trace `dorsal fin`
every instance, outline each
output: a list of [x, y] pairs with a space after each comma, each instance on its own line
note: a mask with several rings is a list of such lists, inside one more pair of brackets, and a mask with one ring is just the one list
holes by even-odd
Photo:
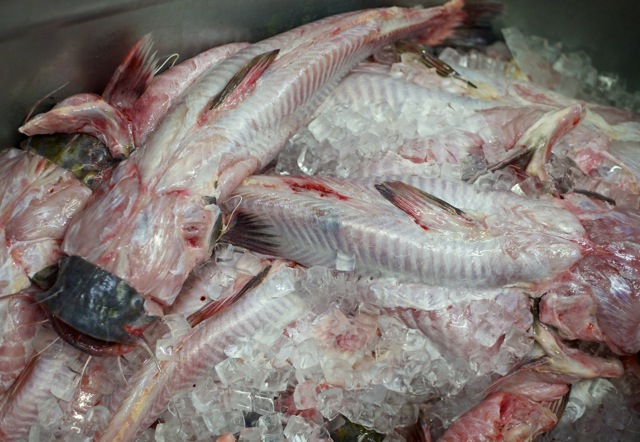
[[151, 52], [153, 41], [151, 34], [147, 34], [138, 41], [130, 50], [112, 76], [102, 95], [104, 100], [116, 107], [129, 116], [136, 101], [146, 89], [156, 70], [157, 60], [155, 52]]
[[278, 49], [263, 53], [255, 57], [245, 64], [230, 80], [220, 93], [213, 97], [208, 106], [208, 110], [213, 110], [221, 107], [223, 103], [233, 103], [240, 97], [253, 87], [258, 79], [271, 64], [279, 53]]

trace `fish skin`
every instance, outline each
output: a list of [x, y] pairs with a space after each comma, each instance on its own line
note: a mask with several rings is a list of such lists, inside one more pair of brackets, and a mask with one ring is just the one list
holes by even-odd
[[[337, 250], [355, 258], [355, 272], [363, 275], [394, 277], [405, 282], [422, 282], [434, 286], [488, 288], [497, 288], [510, 285], [527, 287], [535, 292], [535, 285], [563, 272], [581, 258], [588, 240], [580, 223], [573, 215], [548, 201], [523, 199], [509, 192], [479, 192], [469, 185], [437, 179], [410, 178], [408, 183], [440, 198], [481, 220], [488, 228], [471, 235], [448, 230], [446, 221], [427, 230], [417, 225], [413, 219], [365, 186], [339, 180], [302, 177], [253, 176], [247, 179], [221, 207], [228, 213], [233, 212], [240, 222], [225, 233], [226, 240], [260, 252], [288, 258], [307, 266], [318, 265], [335, 268]], [[368, 183], [386, 181], [382, 178]]]
[[[212, 229], [217, 217], [216, 207], [206, 204], [203, 199], [223, 201], [242, 179], [271, 161], [289, 138], [311, 115], [317, 105], [354, 64], [391, 39], [418, 33], [441, 35], [459, 21], [461, 2], [455, 1], [440, 7], [422, 10], [393, 8], [351, 13], [307, 25], [245, 48], [207, 71], [183, 95], [142, 149], [133, 153], [129, 160], [115, 172], [109, 185], [110, 191], [93, 199], [91, 205], [75, 219], [64, 240], [63, 249], [67, 255], [78, 255], [125, 279], [145, 297], [163, 305], [172, 304], [189, 272], [210, 255]], [[211, 98], [220, 92], [237, 71], [256, 56], [275, 49], [280, 51], [278, 58], [234, 106], [225, 106], [224, 112], [208, 111], [207, 106]], [[191, 218], [197, 227], [189, 240], [183, 217]], [[136, 202], [127, 205], [127, 212], [117, 205], [125, 198]], [[151, 219], [159, 219], [157, 227], [150, 228]]]
[[277, 328], [285, 326], [299, 317], [310, 307], [312, 301], [297, 293], [288, 291], [280, 292], [268, 284], [270, 278], [282, 272], [288, 273], [290, 278], [296, 278], [301, 269], [290, 268], [288, 263], [281, 261], [274, 264], [265, 282], [217, 315], [201, 323], [183, 340], [181, 345], [170, 360], [160, 362], [162, 374], [158, 373], [157, 368], [153, 361], [147, 361], [144, 365], [129, 382], [130, 388], [115, 393], [117, 399], [111, 404], [112, 414], [107, 429], [96, 439], [100, 441], [125, 441], [133, 439], [146, 429], [165, 410], [171, 399], [165, 384], [174, 395], [205, 378], [214, 365], [226, 358], [224, 349], [238, 338], [253, 336], [266, 322]]

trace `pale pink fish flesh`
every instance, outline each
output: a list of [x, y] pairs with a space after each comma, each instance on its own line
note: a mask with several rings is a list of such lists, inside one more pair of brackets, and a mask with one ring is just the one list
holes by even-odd
[[40, 317], [37, 305], [25, 295], [14, 298], [0, 300], [0, 396], [6, 392], [27, 364], [33, 354], [32, 340], [36, 331], [36, 323]]
[[54, 264], [60, 257], [59, 246], [71, 218], [84, 207], [91, 193], [90, 189], [79, 181], [72, 173], [31, 152], [10, 148], [0, 154], [0, 188], [5, 189], [0, 199], [0, 236], [4, 239], [0, 252], [0, 295], [16, 293], [30, 285], [28, 278], [46, 266]]
[[121, 159], [127, 157], [133, 149], [133, 132], [129, 118], [119, 109], [103, 100], [100, 96], [93, 94], [77, 94], [60, 102], [49, 112], [35, 116], [19, 129], [21, 133], [30, 136], [41, 134], [64, 133], [83, 133], [91, 135], [99, 139], [108, 147], [114, 158]]
[[[104, 441], [132, 439], [141, 433], [165, 410], [171, 399], [168, 390], [175, 394], [204, 379], [211, 367], [226, 358], [224, 349], [241, 337], [250, 337], [266, 323], [270, 323], [273, 327], [282, 328], [299, 317], [311, 306], [310, 301], [297, 293], [283, 289], [274, 291], [274, 287], [266, 284], [259, 286], [219, 314], [199, 324], [182, 342], [171, 359], [160, 363], [161, 373], [150, 359], [129, 382], [129, 387], [115, 393], [118, 399], [111, 405], [113, 413], [106, 431], [101, 434], [99, 440]], [[300, 269], [289, 268], [285, 262], [278, 262], [272, 267], [271, 274], [276, 275], [282, 271], [294, 280]], [[266, 281], [272, 276], [268, 275]]]
[[[208, 70], [184, 94], [146, 144], [115, 172], [107, 192], [93, 199], [91, 205], [74, 221], [63, 243], [64, 252], [69, 255], [78, 255], [125, 279], [148, 299], [167, 305], [173, 302], [189, 272], [211, 253], [211, 238], [219, 211], [210, 201], [225, 200], [230, 191], [244, 178], [272, 160], [286, 141], [310, 116], [317, 105], [354, 64], [391, 39], [422, 33], [435, 40], [444, 36], [459, 20], [460, 2], [452, 2], [442, 7], [422, 10], [394, 8], [351, 13], [317, 22], [280, 35], [248, 47]], [[250, 84], [241, 99], [209, 111], [208, 104], [239, 69], [258, 55], [275, 49], [280, 51], [279, 56], [252, 88]]]
[[32, 359], [13, 386], [2, 398], [0, 402], [0, 439], [5, 440], [24, 440], [28, 438], [31, 426], [37, 423], [39, 410], [39, 404], [57, 399], [52, 395], [51, 387], [56, 375], [60, 372], [69, 370], [69, 363], [74, 359], [88, 357], [72, 347], [61, 341], [57, 340], [36, 357]]
[[545, 406], [519, 394], [498, 392], [491, 395], [475, 407], [465, 413], [453, 423], [439, 440], [446, 442], [459, 442], [473, 440], [507, 440], [515, 442], [521, 442], [530, 441], [536, 436], [550, 430], [557, 422], [557, 417]]
[[[485, 227], [472, 226], [466, 229], [452, 228], [457, 217], [449, 215], [425, 225], [381, 199], [371, 187], [361, 187], [341, 180], [298, 177], [256, 176], [247, 179], [222, 207], [228, 213], [234, 213], [237, 222], [224, 236], [228, 240], [259, 252], [287, 258], [307, 266], [318, 265], [334, 268], [340, 253], [354, 260], [353, 271], [360, 274], [392, 276], [407, 282], [422, 282], [433, 286], [495, 288], [511, 285], [528, 287], [535, 293], [535, 285], [563, 272], [582, 257], [589, 242], [579, 221], [570, 213], [548, 201], [526, 199], [507, 192], [479, 192], [469, 185], [444, 180], [407, 177], [409, 183], [465, 211]], [[374, 182], [384, 182], [383, 177]]]
[[136, 100], [132, 113], [134, 139], [137, 146], [143, 146], [146, 142], [147, 138], [160, 123], [171, 107], [177, 102], [181, 95], [185, 91], [209, 68], [246, 47], [249, 43], [231, 43], [210, 49], [199, 54], [172, 67], [153, 78], [142, 95]]

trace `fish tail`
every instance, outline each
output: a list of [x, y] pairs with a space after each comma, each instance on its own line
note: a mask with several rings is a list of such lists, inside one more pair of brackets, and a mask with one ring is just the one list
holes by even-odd
[[143, 93], [156, 72], [158, 62], [155, 51], [152, 54], [153, 40], [151, 34], [147, 34], [140, 39], [130, 50], [116, 70], [109, 82], [102, 95], [105, 101], [117, 107], [129, 115], [133, 108], [136, 101]]

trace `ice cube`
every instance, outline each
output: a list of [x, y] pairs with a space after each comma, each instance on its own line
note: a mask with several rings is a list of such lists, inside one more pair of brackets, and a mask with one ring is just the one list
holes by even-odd
[[375, 415], [373, 425], [374, 430], [379, 433], [384, 434], [391, 432], [393, 429], [393, 425], [394, 421], [393, 416], [389, 415], [385, 413], [381, 409], [375, 408]]
[[290, 366], [286, 366], [280, 368], [276, 370], [270, 370], [266, 371], [262, 379], [262, 382], [259, 388], [262, 391], [274, 392], [287, 390], [286, 389], [292, 374], [293, 370]]
[[67, 402], [71, 401], [79, 381], [79, 375], [73, 372], [66, 367], [62, 367], [55, 375], [50, 387], [50, 391], [54, 396]]
[[321, 366], [328, 383], [337, 386], [349, 388], [353, 387], [354, 381], [355, 379], [352, 365], [348, 361], [341, 359], [333, 358], [331, 359], [323, 359], [321, 362]]
[[59, 424], [63, 417], [63, 413], [56, 399], [52, 396], [49, 396], [37, 402], [38, 418], [38, 422], [45, 428], [51, 428]]
[[299, 344], [297, 348], [294, 349], [290, 357], [290, 360], [293, 366], [298, 369], [306, 369], [317, 365], [319, 361], [317, 342], [313, 339], [307, 339]]
[[155, 431], [153, 428], [149, 428], [143, 432], [136, 440], [136, 442], [151, 442], [155, 441]]
[[272, 275], [269, 278], [264, 284], [269, 288], [268, 292], [270, 296], [275, 298], [287, 295], [295, 290], [295, 283], [297, 279], [297, 270], [292, 268], [290, 269], [283, 269]]
[[313, 431], [313, 427], [302, 417], [295, 415], [293, 415], [288, 418], [287, 424], [284, 430], [284, 436], [291, 442], [307, 442], [310, 436]]
[[231, 433], [237, 433], [242, 430], [245, 426], [245, 420], [242, 411], [236, 410], [230, 412], [225, 415], [228, 425], [228, 431]]
[[242, 380], [245, 379], [245, 375], [244, 371], [240, 366], [239, 360], [234, 358], [227, 358], [219, 363], [215, 366], [215, 370], [221, 382], [225, 385], [230, 385]]
[[258, 427], [263, 429], [265, 434], [279, 434], [283, 432], [281, 418], [280, 414], [276, 413], [270, 413], [262, 416], [258, 419]]
[[386, 435], [382, 442], [406, 442], [406, 439], [394, 431], [395, 432], [390, 433]]
[[503, 29], [502, 32], [506, 42], [517, 63], [521, 70], [529, 76], [533, 82], [550, 88], [554, 86], [556, 73], [552, 69], [549, 61], [539, 53], [531, 43], [531, 41], [516, 28], [512, 27]]
[[86, 423], [84, 428], [83, 433], [90, 435], [100, 432], [105, 429], [108, 424], [111, 412], [107, 408], [103, 406], [98, 405], [90, 408], [89, 409], [86, 414]]
[[184, 335], [191, 331], [191, 327], [184, 315], [180, 314], [170, 314], [163, 317], [162, 320], [169, 329], [172, 336], [176, 337]]
[[209, 410], [212, 406], [220, 401], [221, 391], [213, 380], [209, 376], [204, 380], [197, 383], [195, 388], [190, 393], [191, 400], [196, 410], [202, 412]]
[[261, 442], [263, 430], [262, 429], [253, 427], [254, 428], [245, 428], [241, 431], [239, 435], [238, 442]]
[[313, 430], [309, 440], [313, 442], [332, 442], [332, 439], [328, 430], [324, 427], [317, 427], [313, 429]]
[[237, 389], [229, 389], [229, 399], [232, 409], [236, 410], [245, 411], [249, 412], [253, 410], [253, 396], [251, 392]]
[[300, 410], [304, 410], [308, 409], [315, 408], [317, 403], [316, 382], [311, 380], [296, 385], [294, 392], [294, 402], [296, 407]]
[[336, 388], [330, 388], [319, 393], [317, 397], [317, 408], [324, 417], [330, 420], [335, 419], [339, 415], [339, 411], [341, 408], [343, 397], [342, 389]]
[[274, 407], [274, 401], [273, 397], [260, 394], [254, 394], [254, 403], [253, 407], [254, 411], [258, 413], [263, 414], [273, 413], [275, 408]]
[[303, 147], [297, 159], [297, 165], [302, 172], [308, 175], [314, 175], [318, 169], [320, 162], [320, 158], [312, 151], [307, 147]]
[[203, 411], [202, 417], [208, 429], [215, 434], [221, 434], [227, 425], [227, 421], [224, 412], [219, 408], [211, 408], [213, 409]]
[[178, 346], [179, 342], [175, 337], [169, 337], [167, 338], [161, 338], [156, 341], [156, 348], [155, 355], [158, 361], [165, 361], [169, 360], [173, 357], [175, 349]]

